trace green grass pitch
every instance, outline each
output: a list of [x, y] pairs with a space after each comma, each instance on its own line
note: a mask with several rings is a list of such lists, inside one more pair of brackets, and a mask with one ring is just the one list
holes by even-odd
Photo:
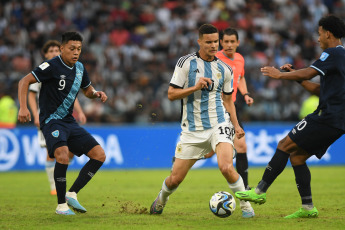
[[[158, 216], [149, 215], [149, 207], [157, 195], [165, 178], [170, 173], [170, 169], [158, 170], [143, 170], [113, 171], [101, 170], [78, 195], [79, 202], [89, 211], [87, 213], [74, 216], [62, 216], [54, 214], [57, 203], [56, 197], [49, 195], [49, 186], [45, 172], [16, 172], [0, 173], [0, 229], [210, 229], [328, 229], [345, 229], [345, 166], [330, 166], [326, 167], [311, 167], [313, 200], [320, 213], [318, 219], [301, 219], [285, 220], [283, 217], [296, 211], [301, 206], [292, 168], [288, 166], [267, 192], [267, 202], [263, 205], [253, 205], [256, 215], [253, 219], [242, 219], [239, 205], [233, 215], [224, 219], [214, 216], [209, 209], [208, 202], [214, 192], [221, 191], [231, 191], [218, 169], [203, 169], [191, 170], [185, 180], [171, 197], [162, 215]], [[262, 176], [264, 168], [249, 168], [249, 181], [251, 186], [255, 186]], [[67, 182], [69, 188], [78, 174], [78, 171], [68, 171]]]

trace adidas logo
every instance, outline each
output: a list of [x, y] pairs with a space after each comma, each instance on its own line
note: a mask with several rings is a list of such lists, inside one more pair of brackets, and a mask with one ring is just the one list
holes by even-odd
[[55, 181], [60, 182], [66, 182], [66, 178], [64, 177], [60, 177], [55, 179], [57, 180]]
[[201, 72], [197, 69], [192, 72], [196, 73], [200, 73]]
[[92, 178], [95, 174], [91, 172], [88, 172], [88, 175]]

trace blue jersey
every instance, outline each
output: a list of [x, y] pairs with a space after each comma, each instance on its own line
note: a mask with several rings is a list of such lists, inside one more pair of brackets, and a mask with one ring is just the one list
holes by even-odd
[[325, 49], [318, 60], [316, 61], [310, 66], [319, 72], [321, 76], [319, 105], [317, 109], [309, 116], [313, 119], [339, 129], [345, 130], [345, 51], [344, 47], [339, 45], [339, 46], [332, 48]]
[[43, 63], [32, 71], [32, 73], [38, 82], [42, 82], [39, 99], [40, 115], [40, 125], [42, 127], [50, 121], [52, 120], [75, 121], [72, 115], [74, 103], [80, 88], [86, 88], [91, 85], [87, 72], [82, 63], [78, 62], [72, 67], [71, 67], [64, 63], [60, 56], [54, 58]]

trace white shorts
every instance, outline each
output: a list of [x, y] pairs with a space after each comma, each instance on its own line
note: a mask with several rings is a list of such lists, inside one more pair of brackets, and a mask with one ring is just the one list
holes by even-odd
[[44, 136], [41, 130], [38, 130], [38, 141], [40, 146], [42, 147], [46, 147], [46, 144]]
[[181, 159], [199, 159], [201, 158], [212, 150], [215, 151], [216, 147], [218, 143], [223, 142], [229, 143], [233, 145], [234, 134], [235, 132], [232, 124], [228, 122], [224, 122], [212, 128], [207, 130], [195, 131], [182, 131], [179, 142], [177, 143], [175, 153], [175, 157]]

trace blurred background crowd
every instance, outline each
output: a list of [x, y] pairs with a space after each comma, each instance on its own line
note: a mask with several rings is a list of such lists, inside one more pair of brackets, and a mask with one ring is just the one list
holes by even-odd
[[245, 75], [249, 91], [256, 102], [248, 108], [243, 101], [242, 96], [238, 94], [238, 101], [241, 119], [245, 121], [297, 121], [302, 102], [310, 95], [296, 82], [269, 79], [260, 73], [260, 67], [267, 65], [278, 67], [286, 63], [292, 63], [297, 69], [309, 66], [321, 53], [317, 40], [318, 19], [330, 12], [345, 19], [345, 0], [226, 0], [222, 1], [210, 0], [92, 0], [1, 0], [0, 7], [0, 79], [1, 91], [11, 96], [17, 101], [17, 84], [20, 79], [43, 61], [41, 50], [43, 44], [50, 39], [61, 40], [61, 34], [66, 31], [78, 30], [84, 38], [81, 60], [86, 67], [93, 85], [96, 89], [105, 91], [110, 99], [104, 104], [96, 100], [88, 100], [80, 93], [78, 97], [84, 110], [89, 122], [116, 123], [144, 123], [178, 121], [180, 117], [180, 101], [170, 102], [167, 97], [167, 90], [176, 63], [179, 57], [198, 50], [198, 28], [201, 24], [210, 23], [214, 25], [220, 30], [230, 27], [238, 29], [241, 44], [238, 50], [245, 58]]

